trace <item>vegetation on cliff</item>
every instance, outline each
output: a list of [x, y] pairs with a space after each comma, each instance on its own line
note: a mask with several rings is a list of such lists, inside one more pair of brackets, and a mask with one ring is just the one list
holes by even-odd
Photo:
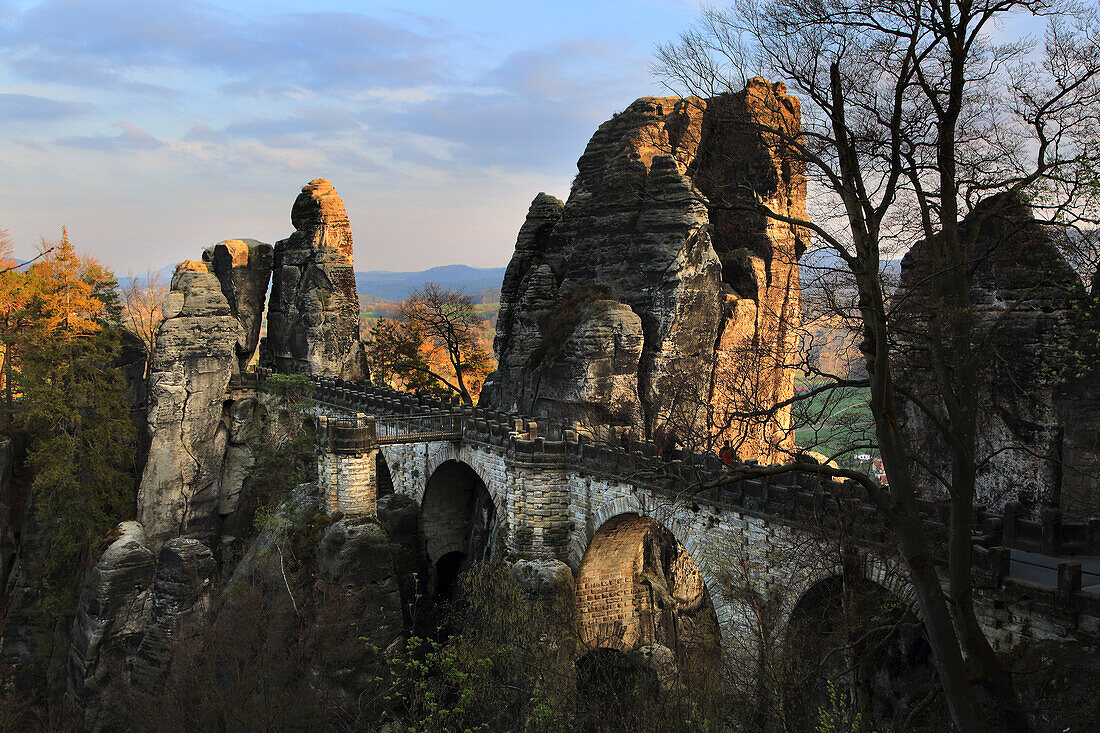
[[114, 367], [121, 348], [122, 329], [115, 276], [93, 259], [77, 253], [64, 230], [59, 241], [43, 245], [42, 254], [25, 267], [12, 267], [0, 273], [0, 309], [3, 313], [3, 357], [4, 429], [27, 447], [20, 468], [27, 480], [6, 498], [3, 521], [20, 543], [8, 586], [4, 646], [9, 658], [20, 657], [30, 677], [36, 677], [30, 689], [42, 693], [43, 674], [53, 655], [64, 651], [55, 647], [55, 636], [64, 639], [86, 568], [106, 546], [117, 523], [133, 516], [136, 437], [122, 375]]
[[371, 339], [366, 346], [372, 377], [386, 383], [396, 383], [409, 390], [445, 396], [458, 395], [465, 404], [473, 404], [479, 395], [483, 382], [495, 365], [490, 351], [487, 325], [470, 296], [429, 283], [397, 306], [395, 318], [379, 320], [371, 332]]

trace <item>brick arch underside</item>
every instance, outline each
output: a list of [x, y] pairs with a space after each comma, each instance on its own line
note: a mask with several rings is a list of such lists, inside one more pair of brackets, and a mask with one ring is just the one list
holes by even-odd
[[443, 462], [434, 470], [426, 483], [420, 509], [420, 530], [424, 540], [425, 550], [431, 563], [435, 564], [442, 556], [459, 551], [471, 560], [480, 560], [480, 556], [492, 550], [498, 521], [497, 509], [485, 483], [473, 468], [460, 460], [451, 459]]
[[669, 648], [681, 659], [703, 660], [716, 658], [721, 649], [720, 626], [703, 577], [692, 558], [670, 530], [651, 517], [631, 513], [614, 516], [597, 530], [587, 548], [577, 576], [576, 603], [579, 631], [587, 647], [626, 651], [651, 644], [660, 644]]

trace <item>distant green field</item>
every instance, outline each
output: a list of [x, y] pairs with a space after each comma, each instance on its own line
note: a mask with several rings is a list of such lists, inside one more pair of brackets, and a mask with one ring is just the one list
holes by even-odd
[[[830, 457], [838, 456], [837, 460], [843, 465], [858, 465], [853, 456], [861, 452], [877, 456], [878, 451], [874, 444], [873, 422], [869, 406], [869, 388], [843, 388], [820, 394], [797, 403], [794, 407], [793, 418], [796, 429], [796, 444], [802, 449], [815, 451]], [[796, 381], [796, 389], [811, 391], [822, 386], [826, 382]]]

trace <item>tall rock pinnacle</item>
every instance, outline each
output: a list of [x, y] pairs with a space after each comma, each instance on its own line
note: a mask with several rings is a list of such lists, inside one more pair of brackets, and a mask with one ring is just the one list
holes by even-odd
[[495, 346], [500, 366], [481, 393], [484, 404], [574, 423], [594, 431], [601, 426], [629, 426], [637, 437], [669, 435], [700, 448], [728, 438], [743, 457], [777, 462], [793, 444], [787, 412], [772, 420], [743, 421], [738, 417], [759, 405], [773, 405], [792, 396], [794, 375], [784, 366], [792, 362], [801, 309], [797, 259], [805, 248], [806, 233], [735, 206], [758, 197], [779, 213], [805, 217], [805, 178], [796, 162], [754, 127], [782, 125], [794, 136], [800, 128], [800, 106], [780, 85], [753, 78], [742, 92], [711, 98], [641, 98], [598, 128], [578, 162], [578, 173], [566, 204], [542, 193], [533, 201], [504, 280]]
[[359, 337], [359, 305], [355, 284], [350, 224], [342, 201], [328, 179], [316, 179], [303, 187], [292, 208], [291, 219], [296, 232], [275, 244], [272, 289], [268, 312], [268, 335], [261, 349], [261, 361], [282, 373], [302, 373], [349, 378], [365, 376], [363, 353]]

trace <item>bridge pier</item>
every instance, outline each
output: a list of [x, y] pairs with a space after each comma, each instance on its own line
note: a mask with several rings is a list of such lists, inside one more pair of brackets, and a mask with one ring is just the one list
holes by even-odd
[[362, 453], [340, 454], [323, 451], [318, 454], [318, 476], [322, 510], [329, 515], [336, 513], [376, 516], [377, 488], [377, 461], [379, 449], [375, 448]]
[[323, 512], [330, 515], [337, 513], [376, 516], [378, 489], [377, 465], [380, 449], [375, 440], [375, 418], [357, 413], [354, 418], [334, 420], [324, 415], [318, 416], [318, 442], [317, 457], [319, 490]]

